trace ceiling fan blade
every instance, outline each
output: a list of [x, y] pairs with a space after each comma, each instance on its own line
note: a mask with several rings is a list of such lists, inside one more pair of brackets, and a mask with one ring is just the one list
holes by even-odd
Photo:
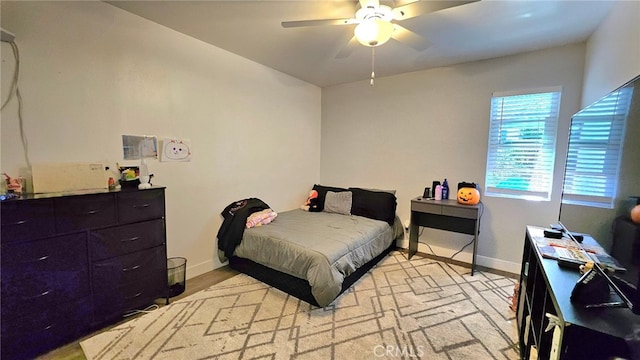
[[392, 38], [405, 44], [413, 48], [418, 51], [422, 51], [426, 49], [430, 46], [430, 42], [424, 37], [401, 26], [397, 24], [394, 24], [394, 30], [392, 34]]
[[445, 9], [467, 4], [479, 1], [480, 0], [452, 1], [447, 0], [443, 1], [426, 1], [416, 1], [391, 9], [395, 20], [403, 20], [430, 13]]
[[359, 20], [353, 19], [346, 18], [348, 19], [327, 19], [309, 20], [289, 21], [285, 21], [281, 22], [282, 27], [286, 28], [299, 27], [315, 26], [336, 25], [346, 25], [357, 24]]
[[336, 59], [340, 59], [345, 58], [351, 55], [351, 54], [355, 49], [359, 47], [359, 43], [355, 36], [353, 36], [349, 41], [348, 43], [343, 46], [341, 50], [337, 53], [335, 57]]

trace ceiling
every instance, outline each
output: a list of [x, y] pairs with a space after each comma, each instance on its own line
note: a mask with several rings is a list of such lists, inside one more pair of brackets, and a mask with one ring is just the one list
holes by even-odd
[[[280, 22], [294, 20], [352, 18], [359, 5], [357, 1], [317, 1], [313, 0], [261, 1], [220, 1], [216, 0], [186, 1], [129, 1], [106, 1], [112, 5], [264, 65], [321, 87], [369, 79], [372, 68], [372, 48], [359, 45], [347, 58], [335, 58], [337, 54], [353, 36], [353, 25], [341, 25], [283, 28]], [[491, 58], [583, 41], [593, 32], [612, 7], [612, 1], [542, 0], [484, 0], [434, 12], [398, 22], [402, 26], [425, 37], [430, 43], [426, 50], [418, 51], [393, 39], [375, 49], [375, 72], [378, 77]], [[391, 1], [380, 1], [392, 7], [402, 5]]]

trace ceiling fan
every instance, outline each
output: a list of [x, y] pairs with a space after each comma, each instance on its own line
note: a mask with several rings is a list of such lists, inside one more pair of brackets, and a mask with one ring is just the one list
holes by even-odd
[[353, 38], [337, 53], [336, 58], [346, 58], [360, 44], [370, 47], [375, 47], [383, 44], [391, 38], [404, 43], [418, 51], [425, 50], [430, 44], [424, 37], [401, 26], [395, 22], [416, 17], [425, 14], [449, 8], [474, 2], [480, 0], [456, 1], [447, 0], [441, 1], [434, 1], [428, 0], [408, 2], [393, 8], [386, 5], [381, 5], [379, 0], [359, 0], [360, 8], [355, 13], [354, 18], [338, 19], [328, 19], [285, 21], [281, 23], [284, 28], [332, 25], [356, 25]]

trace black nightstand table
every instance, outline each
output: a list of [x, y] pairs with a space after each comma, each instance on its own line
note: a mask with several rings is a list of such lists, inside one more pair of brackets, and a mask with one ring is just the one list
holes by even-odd
[[417, 252], [418, 244], [418, 227], [421, 226], [471, 235], [473, 235], [473, 252], [471, 268], [471, 275], [473, 275], [476, 263], [477, 243], [480, 214], [480, 205], [463, 205], [452, 199], [442, 200], [431, 200], [418, 197], [411, 200], [411, 218], [409, 248], [408, 258], [410, 259]]

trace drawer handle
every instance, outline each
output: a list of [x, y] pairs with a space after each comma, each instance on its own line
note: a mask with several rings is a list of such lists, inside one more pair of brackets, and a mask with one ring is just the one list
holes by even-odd
[[150, 204], [144, 204], [140, 205], [134, 205], [134, 208], [146, 208], [150, 206]]
[[140, 268], [142, 266], [140, 265], [135, 265], [135, 266], [128, 268], [126, 268], [122, 269], [122, 272], [132, 271]]
[[13, 223], [5, 224], [8, 225], [23, 225], [28, 222], [26, 221], [28, 220], [20, 220], [18, 221]]
[[49, 257], [50, 256], [47, 255], [40, 257], [41, 258], [26, 260], [21, 263], [34, 263], [44, 261], [48, 259]]
[[124, 242], [130, 242], [138, 240], [140, 237], [138, 236], [134, 236], [136, 237], [133, 237], [125, 239], [122, 239], [119, 241]]
[[39, 298], [46, 296], [52, 292], [51, 290], [48, 290], [44, 292], [43, 293], [32, 296], [27, 297], [23, 297], [23, 300], [31, 300]]
[[136, 298], [142, 295], [142, 292], [139, 292], [135, 294], [135, 295], [127, 297], [124, 299], [128, 300]]
[[90, 210], [86, 213], [89, 215], [92, 215], [97, 214], [101, 211], [99, 210]]

